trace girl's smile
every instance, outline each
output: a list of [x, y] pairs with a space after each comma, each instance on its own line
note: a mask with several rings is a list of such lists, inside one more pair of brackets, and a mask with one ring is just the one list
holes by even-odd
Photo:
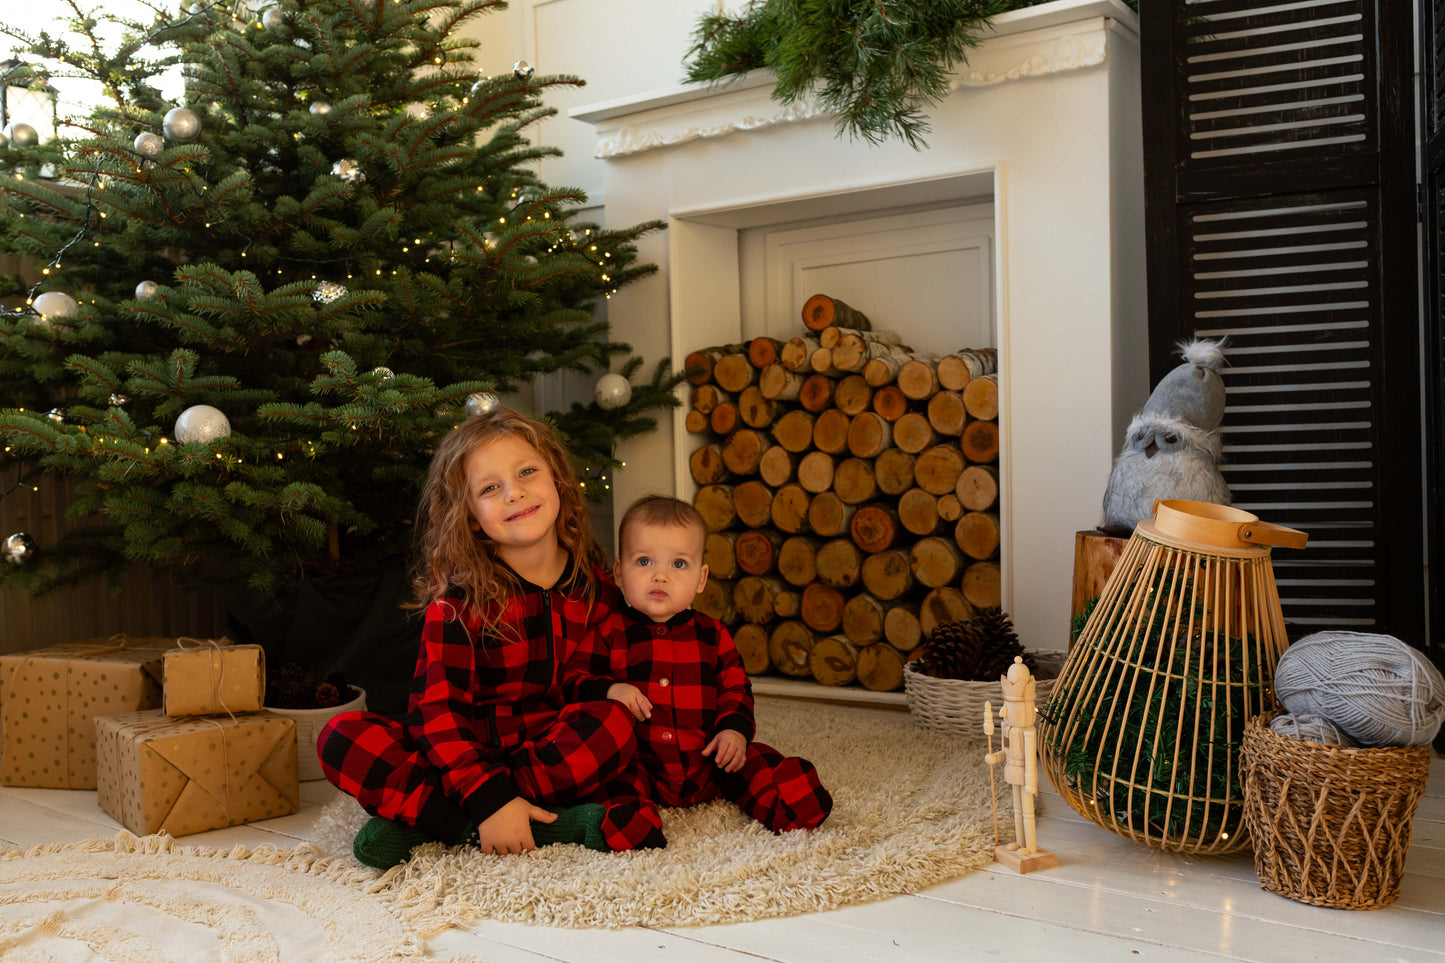
[[469, 453], [464, 461], [467, 505], [474, 526], [495, 542], [504, 558], [513, 553], [555, 543], [555, 526], [560, 508], [554, 477], [544, 458], [526, 440], [514, 435], [503, 435]]

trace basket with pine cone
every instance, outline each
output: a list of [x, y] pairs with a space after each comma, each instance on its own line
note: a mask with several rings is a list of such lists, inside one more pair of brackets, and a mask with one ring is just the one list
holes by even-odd
[[1017, 656], [1035, 673], [1035, 697], [1038, 702], [1046, 701], [1058, 669], [1039, 665], [1042, 660], [1022, 647], [1009, 616], [999, 607], [981, 609], [970, 619], [941, 623], [925, 638], [919, 657], [905, 665], [904, 680], [908, 705], [920, 727], [969, 735], [981, 733], [986, 701], [1001, 707], [1002, 697], [999, 681]]

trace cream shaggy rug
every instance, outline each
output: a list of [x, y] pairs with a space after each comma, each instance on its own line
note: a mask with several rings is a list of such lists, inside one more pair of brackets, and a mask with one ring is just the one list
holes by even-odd
[[114, 840], [38, 846], [29, 850], [0, 853], [0, 960], [15, 961], [103, 960], [124, 963], [309, 960], [391, 961], [424, 958], [424, 941], [389, 910], [387, 902], [368, 894], [377, 874], [356, 869], [352, 862], [325, 858], [310, 844], [289, 851], [236, 849], [227, 851], [182, 846], [166, 835], [138, 838], [123, 830]]
[[[774, 835], [723, 800], [687, 809], [663, 809], [667, 849], [619, 854], [596, 853], [577, 845], [548, 846], [522, 856], [485, 856], [472, 847], [447, 850], [437, 843], [417, 849], [410, 861], [379, 878], [377, 890], [426, 935], [480, 918], [564, 927], [679, 926], [735, 922], [808, 913], [914, 892], [989, 865], [995, 840], [983, 743], [921, 730], [903, 713], [851, 711], [817, 703], [759, 700], [758, 738], [783, 752], [812, 760], [836, 804], [831, 817], [819, 830]], [[324, 851], [344, 855], [365, 815], [351, 798], [342, 798], [329, 806], [317, 839]], [[1011, 839], [1012, 818], [1001, 777], [1000, 825]]]

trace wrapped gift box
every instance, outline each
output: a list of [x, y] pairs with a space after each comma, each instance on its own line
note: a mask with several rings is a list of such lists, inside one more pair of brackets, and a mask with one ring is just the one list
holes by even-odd
[[266, 711], [229, 716], [171, 718], [161, 709], [96, 717], [100, 808], [140, 836], [164, 831], [175, 837], [293, 813], [299, 808], [296, 737], [294, 721]]
[[252, 712], [262, 709], [265, 683], [264, 653], [260, 645], [232, 645], [226, 640], [181, 640], [182, 648], [167, 652], [164, 659], [163, 694], [165, 715], [175, 717]]
[[47, 648], [0, 656], [0, 783], [9, 786], [96, 789], [94, 716], [158, 707], [162, 700], [162, 660], [165, 652], [175, 646], [174, 638], [117, 636], [60, 644]]

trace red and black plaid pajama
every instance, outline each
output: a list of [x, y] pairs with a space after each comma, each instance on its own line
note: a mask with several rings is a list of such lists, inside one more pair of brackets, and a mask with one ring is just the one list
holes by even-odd
[[436, 601], [427, 611], [408, 714], [402, 722], [364, 711], [336, 715], [320, 733], [318, 752], [324, 773], [334, 785], [356, 798], [368, 812], [414, 826], [443, 841], [458, 841], [467, 822], [478, 825], [518, 795], [541, 806], [573, 804], [593, 796], [606, 782], [630, 766], [636, 749], [633, 719], [624, 707], [604, 700], [578, 701], [577, 691], [564, 692], [559, 671], [595, 620], [608, 617], [620, 602], [620, 592], [598, 571], [599, 598], [590, 602], [583, 595], [583, 580], [570, 570], [551, 590], [524, 583], [524, 590], [506, 602], [495, 631], [482, 636], [479, 612], [450, 597]]
[[765, 744], [749, 742], [743, 768], [728, 774], [701, 752], [717, 732], [732, 728], [751, 741], [755, 731], [750, 683], [726, 627], [711, 617], [689, 610], [658, 624], [624, 605], [601, 624], [599, 634], [577, 649], [565, 672], [570, 685], [585, 699], [603, 698], [614, 682], [627, 682], [639, 688], [653, 705], [650, 720], [637, 722], [638, 753], [636, 767], [607, 782], [601, 792], [611, 804], [603, 827], [609, 838], [635, 846], [661, 843], [657, 805], [686, 806], [725, 797], [774, 832], [817, 827], [828, 817], [833, 803], [810, 761], [784, 756]]

